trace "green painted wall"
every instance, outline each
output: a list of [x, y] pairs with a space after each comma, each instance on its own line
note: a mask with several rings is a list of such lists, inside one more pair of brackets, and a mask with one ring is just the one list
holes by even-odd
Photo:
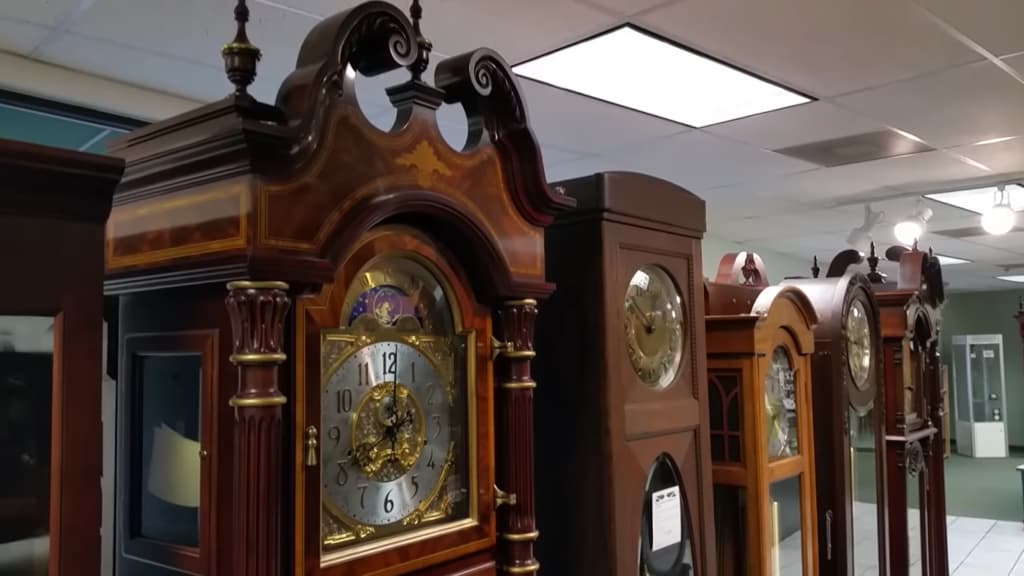
[[[955, 400], [955, 384], [952, 380], [951, 344], [953, 335], [980, 334], [1003, 334], [1003, 339], [1007, 414], [1006, 419], [1010, 446], [1024, 447], [1024, 355], [1016, 321], [1013, 316], [1018, 308], [1018, 299], [1024, 295], [1024, 290], [948, 294], [943, 310], [941, 330], [942, 362], [950, 367], [950, 390], [951, 402]], [[955, 435], [955, 423], [951, 422], [951, 434]]]

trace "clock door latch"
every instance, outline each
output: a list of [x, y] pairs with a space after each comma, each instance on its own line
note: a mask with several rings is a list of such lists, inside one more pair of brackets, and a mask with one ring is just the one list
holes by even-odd
[[318, 432], [316, 427], [311, 425], [306, 428], [306, 438], [305, 443], [306, 447], [305, 464], [308, 467], [315, 467], [318, 463], [317, 453], [318, 445]]
[[494, 508], [496, 509], [502, 505], [515, 506], [517, 503], [517, 497], [515, 493], [508, 493], [502, 490], [495, 485], [494, 488]]
[[535, 351], [527, 349], [517, 349], [515, 341], [511, 341], [503, 342], [491, 335], [491, 354], [492, 360], [497, 358], [499, 355], [508, 358], [529, 359], [535, 357]]

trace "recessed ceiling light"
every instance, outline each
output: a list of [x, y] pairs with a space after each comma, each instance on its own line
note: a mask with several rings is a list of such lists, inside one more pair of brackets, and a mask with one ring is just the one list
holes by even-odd
[[1024, 275], [1010, 275], [1008, 276], [997, 276], [996, 278], [1001, 280], [1018, 283], [1024, 283]]
[[[983, 214], [992, 208], [994, 199], [998, 189], [995, 185], [989, 187], [926, 195], [927, 198], [979, 214]], [[1015, 210], [1020, 210], [1024, 205], [1024, 188], [1017, 184], [1005, 185], [1005, 192], [1008, 197], [1010, 206]]]
[[934, 254], [939, 261], [940, 265], [945, 266], [966, 263], [970, 263], [970, 260], [953, 257], [939, 254]]
[[514, 66], [513, 71], [520, 76], [693, 127], [700, 127], [813, 101], [808, 97], [686, 48], [631, 25], [625, 25]]
[[1000, 137], [983, 140], [974, 143], [973, 146], [979, 146], [1009, 141], [1017, 138], [1017, 136], [1008, 136], [1006, 137]]

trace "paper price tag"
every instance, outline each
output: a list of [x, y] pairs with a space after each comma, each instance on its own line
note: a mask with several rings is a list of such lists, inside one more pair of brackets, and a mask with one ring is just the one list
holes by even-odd
[[682, 537], [681, 506], [681, 500], [679, 486], [674, 486], [653, 493], [651, 504], [652, 513], [651, 518], [651, 550], [655, 551], [680, 542]]

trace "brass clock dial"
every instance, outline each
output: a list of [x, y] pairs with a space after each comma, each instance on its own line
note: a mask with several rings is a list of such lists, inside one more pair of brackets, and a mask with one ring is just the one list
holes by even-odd
[[323, 502], [322, 537], [325, 549], [415, 530], [418, 526], [466, 516], [468, 424], [466, 394], [469, 388], [468, 335], [454, 333], [457, 317], [439, 280], [422, 264], [410, 258], [392, 257], [374, 261], [357, 276], [342, 311], [343, 328], [323, 334], [321, 353], [325, 362], [321, 402], [321, 473]]
[[844, 322], [845, 344], [849, 370], [855, 386], [861, 390], [866, 390], [869, 384], [868, 379], [872, 360], [872, 348], [873, 336], [871, 332], [871, 327], [865, 307], [860, 299], [854, 299], [849, 307]]
[[770, 460], [792, 456], [798, 454], [795, 380], [789, 355], [784, 346], [778, 346], [773, 352], [764, 383], [765, 422], [768, 456]]
[[627, 351], [633, 370], [644, 383], [653, 388], [662, 389], [671, 385], [679, 371], [686, 342], [687, 311], [672, 279], [661, 267], [645, 264], [634, 273], [626, 290], [624, 306], [624, 328]]

